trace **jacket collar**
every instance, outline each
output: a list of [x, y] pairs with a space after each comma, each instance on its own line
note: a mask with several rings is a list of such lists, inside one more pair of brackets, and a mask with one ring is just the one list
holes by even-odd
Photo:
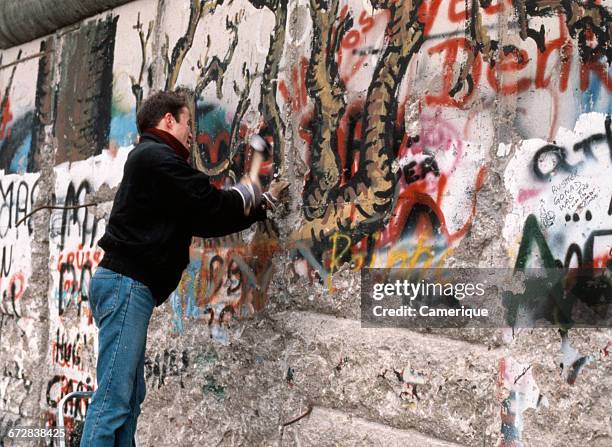
[[190, 154], [188, 149], [177, 139], [169, 133], [160, 129], [154, 128], [147, 128], [142, 132], [141, 138], [150, 138], [160, 143], [165, 144], [171, 148], [182, 158], [187, 162]]

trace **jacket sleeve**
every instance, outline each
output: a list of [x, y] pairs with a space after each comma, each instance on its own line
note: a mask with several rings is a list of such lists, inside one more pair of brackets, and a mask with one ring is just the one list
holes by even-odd
[[218, 237], [244, 230], [257, 221], [265, 219], [265, 212], [252, 210], [250, 216], [244, 216], [244, 205], [243, 200], [239, 193], [231, 190], [227, 191], [218, 189], [211, 184], [208, 176], [192, 167], [177, 155], [171, 153], [167, 155], [164, 151], [151, 158], [150, 171], [154, 177], [167, 192], [171, 200], [175, 201], [173, 208], [180, 207], [182, 215], [189, 220], [186, 224], [191, 230], [192, 236], [205, 237]]

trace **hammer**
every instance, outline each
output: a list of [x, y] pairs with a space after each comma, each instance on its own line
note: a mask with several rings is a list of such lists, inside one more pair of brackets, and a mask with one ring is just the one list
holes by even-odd
[[265, 156], [269, 153], [270, 148], [267, 142], [258, 134], [254, 134], [250, 137], [249, 144], [253, 149], [253, 151], [249, 173], [250, 180], [254, 182], [258, 182], [259, 172], [263, 161]]

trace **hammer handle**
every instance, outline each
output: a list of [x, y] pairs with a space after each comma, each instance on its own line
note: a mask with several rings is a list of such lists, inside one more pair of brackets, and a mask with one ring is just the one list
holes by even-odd
[[260, 169], [263, 161], [263, 155], [260, 151], [253, 150], [252, 153], [251, 163], [249, 173], [250, 180], [254, 182], [258, 181]]

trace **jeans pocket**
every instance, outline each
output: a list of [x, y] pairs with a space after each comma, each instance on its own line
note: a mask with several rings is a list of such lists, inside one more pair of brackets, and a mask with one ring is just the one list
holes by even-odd
[[99, 322], [106, 316], [113, 312], [117, 306], [119, 295], [119, 289], [122, 279], [122, 275], [115, 273], [111, 275], [107, 272], [100, 276], [97, 271], [93, 277], [90, 284], [90, 300], [93, 314], [95, 319]]

